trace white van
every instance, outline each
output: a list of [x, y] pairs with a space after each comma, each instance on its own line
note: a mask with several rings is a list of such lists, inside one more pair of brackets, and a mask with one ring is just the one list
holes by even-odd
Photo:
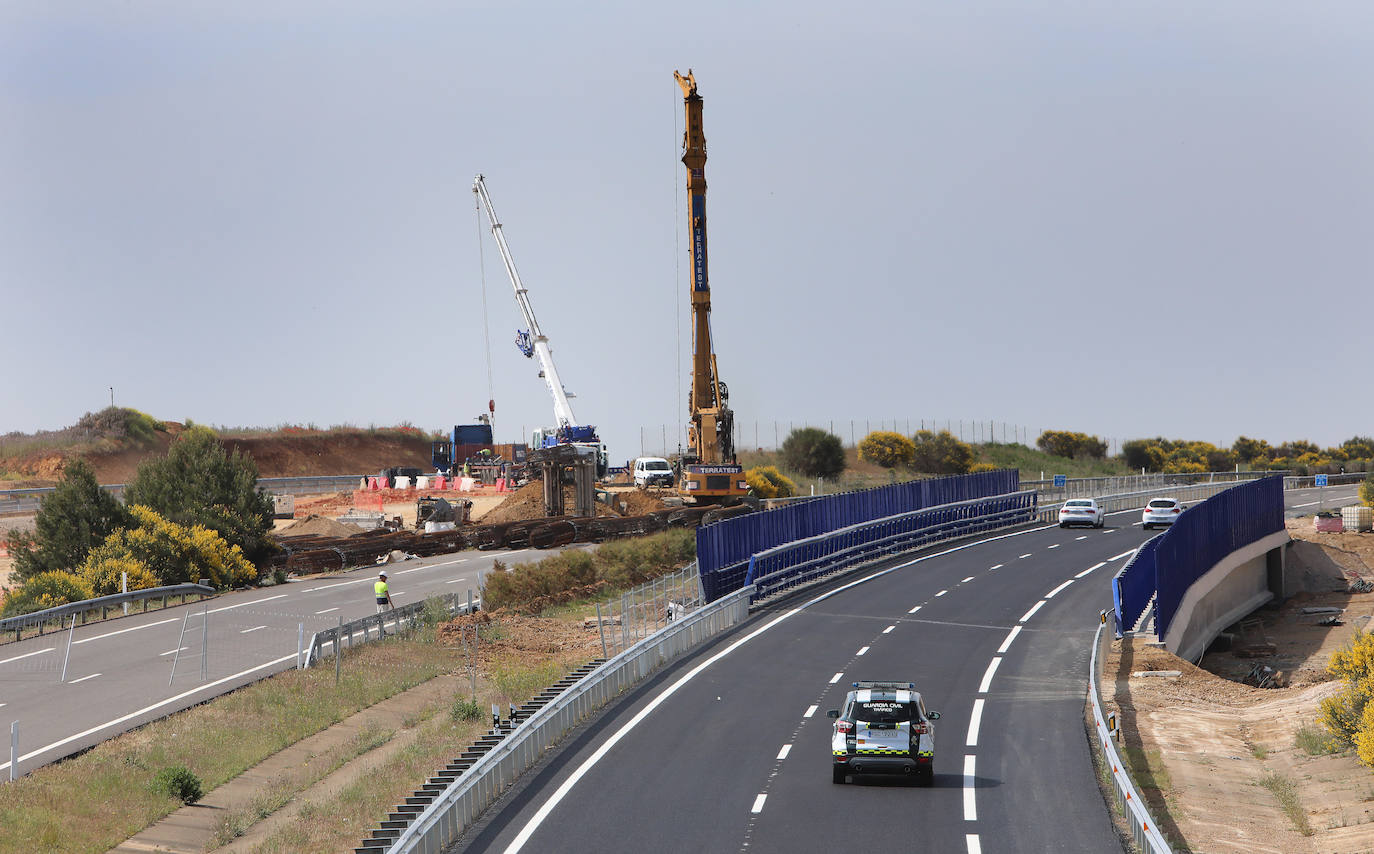
[[632, 470], [634, 482], [637, 487], [643, 487], [657, 485], [672, 487], [674, 483], [674, 473], [671, 465], [666, 459], [658, 457], [640, 457], [635, 459]]

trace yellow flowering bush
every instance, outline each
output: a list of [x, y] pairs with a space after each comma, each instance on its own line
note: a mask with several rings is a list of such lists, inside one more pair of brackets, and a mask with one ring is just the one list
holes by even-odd
[[746, 479], [754, 495], [763, 498], [789, 497], [796, 493], [796, 484], [786, 476], [781, 474], [774, 465], [754, 467], [746, 472]]
[[245, 557], [237, 545], [230, 546], [218, 533], [200, 525], [186, 526], [169, 521], [147, 507], [136, 505], [130, 508], [138, 527], [115, 532], [89, 554], [80, 571], [83, 577], [101, 577], [98, 568], [103, 562], [115, 561], [125, 565], [140, 565], [157, 580], [157, 586], [193, 582], [206, 578], [214, 587], [227, 588], [256, 580], [257, 570]]
[[131, 591], [151, 588], [161, 586], [159, 579], [143, 562], [131, 557], [103, 557], [93, 561], [89, 559], [80, 566], [80, 575], [91, 587], [95, 596], [102, 596], [122, 592], [122, 574], [127, 573], [127, 589]]
[[6, 596], [4, 614], [9, 615], [29, 613], [91, 598], [93, 594], [90, 585], [82, 578], [70, 572], [58, 570], [41, 572], [27, 579], [21, 587]]

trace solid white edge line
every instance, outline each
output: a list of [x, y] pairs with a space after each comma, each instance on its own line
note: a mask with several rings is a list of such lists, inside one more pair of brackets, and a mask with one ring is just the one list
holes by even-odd
[[969, 727], [966, 739], [966, 746], [973, 747], [977, 745], [979, 730], [985, 701], [981, 698], [974, 700], [973, 709], [971, 715]]
[[[110, 727], [117, 725], [180, 700], [216, 687], [260, 670], [297, 658], [297, 652], [288, 655], [222, 678], [158, 702], [44, 746], [19, 757], [19, 761], [23, 762], [47, 752]], [[0, 770], [8, 769], [10, 762], [0, 763]]]
[[1020, 625], [1015, 625], [1010, 631], [997, 651], [999, 655], [1004, 654], [1009, 648], [1017, 636], [1021, 631], [1023, 627]]
[[977, 693], [987, 693], [990, 688], [991, 683], [995, 673], [1002, 659], [1000, 656], [992, 658], [988, 667], [980, 683]]
[[1050, 599], [1071, 585], [1075, 581], [1072, 578], [1065, 581], [1061, 584], [1045, 595], [1044, 599]]
[[976, 821], [975, 784], [976, 780], [975, 769], [975, 755], [964, 755], [964, 785], [963, 798], [964, 820], [969, 821]]
[[106, 638], [117, 635], [171, 622], [175, 622], [175, 618], [169, 619], [110, 632], [96, 636], [79, 640], [73, 640], [72, 645], [78, 645]]
[[751, 813], [756, 814], [761, 813], [762, 810], [767, 797], [768, 796], [762, 793], [757, 795], [751, 809]]
[[966, 834], [967, 854], [981, 854], [981, 848], [980, 839], [978, 834]]
[[1097, 569], [1107, 565], [1105, 562], [1099, 562], [1093, 566], [1075, 575], [1074, 578], [1079, 579], [1083, 578]]
[[1138, 549], [1131, 549], [1124, 552], [1109, 558], [1108, 557], [1108, 562], [1115, 561], [1122, 558], [1127, 557], [1135, 553]]
[[792, 744], [784, 744], [777, 755], [777, 760], [785, 760], [790, 752]]
[[504, 850], [508, 854], [515, 854], [522, 849], [534, 833], [583, 776], [634, 728], [682, 687], [716, 662], [732, 653], [746, 643], [813, 605], [872, 580], [916, 564], [987, 543], [1053, 528], [1055, 524], [1007, 533], [956, 546], [883, 569], [825, 592], [766, 623], [695, 666], [657, 696], [624, 725], [609, 736], [555, 791], [536, 812]]
[[71, 680], [66, 684], [74, 684], [98, 677], [103, 674], [99, 673], [94, 673], [94, 674]]
[[856, 652], [856, 656], [863, 656], [869, 651], [870, 647], [868, 646], [864, 646]]
[[0, 665], [41, 654], [54, 651], [55, 648], [50, 647], [23, 654], [2, 660], [0, 660]]
[[829, 680], [829, 684], [835, 684], [843, 677], [843, 672], [838, 672], [833, 675], [833, 677]]
[[804, 718], [811, 718], [815, 713], [818, 709], [818, 705], [811, 705], [806, 710], [803, 715]]
[[1020, 618], [1019, 622], [1024, 623], [1033, 617], [1038, 610], [1046, 604], [1046, 601], [1042, 599], [1033, 606]]

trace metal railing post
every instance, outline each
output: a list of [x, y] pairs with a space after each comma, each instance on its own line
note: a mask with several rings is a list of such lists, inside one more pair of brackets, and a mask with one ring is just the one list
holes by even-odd
[[339, 616], [334, 641], [335, 677], [336, 686], [339, 684], [341, 667], [342, 637], [342, 627], [343, 623], [342, 616]]
[[603, 660], [609, 658], [606, 641], [604, 623], [601, 610], [601, 605], [598, 601], [596, 604], [596, 611], [598, 626], [600, 633], [600, 639], [603, 656]]
[[11, 726], [9, 780], [12, 782], [16, 779], [18, 759], [18, 721], [13, 721]]
[[304, 638], [303, 636], [304, 630], [304, 626], [303, 622], [298, 622], [298, 644], [296, 658], [296, 669], [302, 669], [302, 658]]
[[203, 618], [202, 637], [201, 676], [203, 681], [208, 679], [208, 602], [204, 608]]
[[60, 679], [60, 682], [65, 683], [65, 679], [68, 665], [76, 621], [76, 616], [73, 614], [64, 660], [63, 667]]

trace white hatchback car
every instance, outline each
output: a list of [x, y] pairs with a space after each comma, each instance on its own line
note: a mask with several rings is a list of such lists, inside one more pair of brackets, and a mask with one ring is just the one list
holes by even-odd
[[1105, 510], [1093, 499], [1068, 499], [1059, 510], [1058, 523], [1061, 528], [1073, 525], [1087, 525], [1098, 528], [1104, 527], [1105, 521]]
[[1142, 512], [1142, 527], [1147, 530], [1157, 526], [1172, 525], [1185, 508], [1178, 500], [1171, 498], [1157, 498], [1150, 500]]

